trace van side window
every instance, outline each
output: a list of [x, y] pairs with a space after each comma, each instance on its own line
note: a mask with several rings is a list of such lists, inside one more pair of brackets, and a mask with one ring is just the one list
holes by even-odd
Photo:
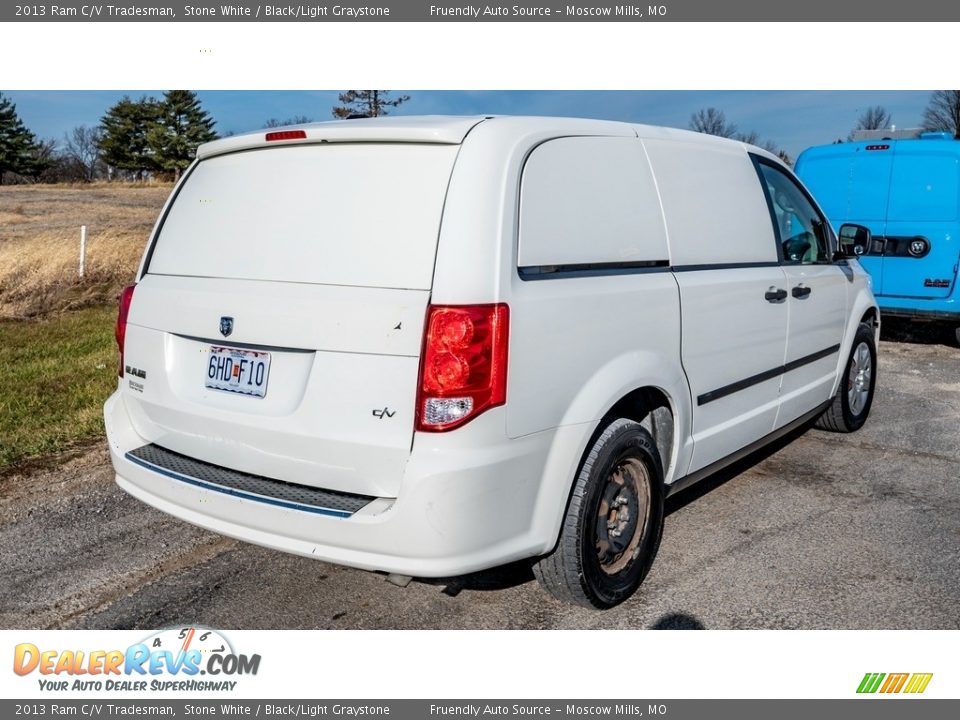
[[774, 226], [781, 249], [781, 256], [784, 264], [802, 264], [825, 263], [831, 261], [828, 225], [800, 187], [789, 175], [773, 165], [758, 161], [757, 165], [768, 197]]

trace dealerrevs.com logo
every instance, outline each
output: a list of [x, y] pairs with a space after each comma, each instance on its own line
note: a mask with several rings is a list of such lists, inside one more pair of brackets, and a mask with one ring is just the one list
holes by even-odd
[[260, 654], [239, 654], [221, 632], [202, 627], [165, 629], [123, 650], [45, 649], [31, 643], [21, 643], [15, 646], [13, 669], [18, 676], [38, 675], [37, 680], [40, 689], [46, 691], [108, 691], [112, 692], [175, 691], [233, 691], [238, 683], [235, 677], [257, 675], [261, 660]]
[[868, 673], [864, 675], [856, 691], [859, 694], [871, 694], [875, 693], [888, 694], [904, 693], [909, 694], [919, 694], [924, 692], [933, 677], [932, 673]]

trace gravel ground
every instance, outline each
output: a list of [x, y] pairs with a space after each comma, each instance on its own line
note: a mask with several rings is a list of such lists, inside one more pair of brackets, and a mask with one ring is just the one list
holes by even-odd
[[380, 576], [288, 555], [217, 536], [168, 517], [127, 496], [115, 486], [104, 442], [0, 479], [0, 628], [151, 628], [190, 623], [225, 628], [790, 628], [957, 629], [960, 619], [960, 349], [902, 334], [881, 343], [879, 387], [870, 420], [860, 433], [838, 436], [812, 429], [798, 433], [672, 499], [659, 558], [639, 593], [620, 607], [602, 613], [564, 606], [543, 593], [524, 564], [446, 581], [416, 581], [401, 589]]

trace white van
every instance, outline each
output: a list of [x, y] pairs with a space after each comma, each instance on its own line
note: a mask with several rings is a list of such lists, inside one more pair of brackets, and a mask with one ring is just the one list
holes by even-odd
[[422, 578], [452, 576], [530, 558], [543, 585], [558, 598], [604, 608], [629, 598], [649, 570], [661, 538], [664, 498], [810, 419], [839, 432], [860, 428], [869, 413], [875, 382], [879, 314], [864, 271], [840, 252], [825, 216], [789, 170], [768, 152], [733, 141], [665, 128], [580, 119], [407, 117], [333, 122], [231, 137], [204, 145], [161, 213], [134, 284], [122, 294], [117, 330], [121, 359], [119, 388], [105, 405], [106, 428], [119, 486], [171, 515], [232, 537], [343, 565]]

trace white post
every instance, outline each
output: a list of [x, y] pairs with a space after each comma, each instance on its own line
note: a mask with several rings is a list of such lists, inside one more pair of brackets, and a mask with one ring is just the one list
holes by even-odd
[[85, 262], [85, 254], [87, 235], [87, 225], [81, 225], [80, 242], [79, 267], [78, 274], [80, 278], [84, 278]]

